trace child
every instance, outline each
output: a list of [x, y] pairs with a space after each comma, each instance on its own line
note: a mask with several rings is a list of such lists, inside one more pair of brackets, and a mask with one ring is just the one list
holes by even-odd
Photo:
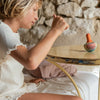
[[[37, 14], [40, 3], [40, 0], [0, 0], [0, 19], [2, 20], [0, 23], [0, 97], [5, 96], [7, 97], [23, 87], [24, 87], [24, 79], [22, 71], [24, 67], [29, 70], [35, 70], [42, 61], [46, 56], [54, 42], [57, 38], [64, 30], [66, 27], [66, 29], [69, 27], [62, 17], [54, 15], [54, 18], [53, 23], [51, 29], [45, 37], [33, 48], [29, 50], [20, 42], [20, 38], [18, 33], [18, 29], [21, 28], [25, 28], [30, 29], [33, 24], [38, 20], [38, 16]], [[11, 100], [54, 100], [81, 100], [81, 98], [74, 96], [61, 95], [42, 93], [27, 93], [23, 92], [21, 97], [13, 96], [14, 95], [10, 96], [14, 99]]]

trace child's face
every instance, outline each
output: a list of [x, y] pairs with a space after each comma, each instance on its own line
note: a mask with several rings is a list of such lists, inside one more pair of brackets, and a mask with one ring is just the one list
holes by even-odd
[[39, 5], [35, 4], [27, 11], [26, 15], [19, 19], [20, 24], [20, 28], [25, 28], [30, 29], [31, 28], [34, 23], [35, 25], [35, 23], [38, 19], [38, 6]]

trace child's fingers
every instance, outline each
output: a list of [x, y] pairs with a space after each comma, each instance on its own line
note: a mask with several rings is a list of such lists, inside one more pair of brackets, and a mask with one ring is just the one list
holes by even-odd
[[39, 78], [38, 82], [44, 82], [46, 80], [40, 79]]
[[33, 79], [28, 82], [34, 83], [35, 81], [35, 79]]
[[69, 28], [69, 25], [67, 25], [65, 29], [65, 30]]
[[36, 83], [36, 84], [40, 82], [44, 82], [46, 80], [40, 79], [34, 79], [29, 81], [32, 83]]
[[53, 17], [56, 18], [56, 14], [54, 14]]
[[43, 79], [40, 81], [45, 82], [45, 80]]

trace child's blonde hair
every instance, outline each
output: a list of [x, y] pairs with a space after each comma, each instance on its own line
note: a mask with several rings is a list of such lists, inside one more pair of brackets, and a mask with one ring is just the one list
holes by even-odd
[[26, 14], [28, 9], [32, 7], [31, 6], [35, 3], [38, 3], [39, 8], [42, 4], [42, 0], [0, 0], [0, 19], [2, 20], [10, 18], [13, 18], [17, 16]]

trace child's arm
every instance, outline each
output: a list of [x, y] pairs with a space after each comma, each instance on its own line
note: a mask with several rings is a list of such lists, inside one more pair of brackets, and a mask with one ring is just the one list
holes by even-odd
[[65, 29], [69, 27], [67, 23], [65, 22], [63, 18], [58, 16], [54, 16], [54, 19], [51, 30], [50, 30], [46, 36], [45, 35], [44, 39], [41, 40], [36, 46], [32, 48], [28, 51], [25, 47], [21, 46], [19, 46], [18, 45], [17, 50], [11, 52], [11, 56], [12, 56], [27, 68], [27, 69], [32, 70], [36, 69], [38, 66], [46, 56], [53, 44], [57, 38], [64, 30]]

